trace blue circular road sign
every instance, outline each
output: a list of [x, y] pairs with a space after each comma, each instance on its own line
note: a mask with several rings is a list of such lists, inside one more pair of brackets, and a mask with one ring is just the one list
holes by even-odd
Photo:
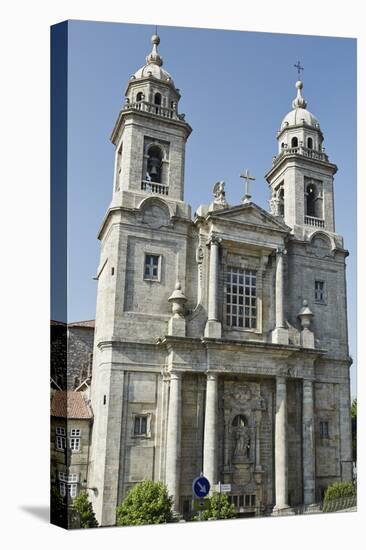
[[195, 478], [192, 485], [192, 489], [197, 498], [202, 498], [206, 497], [209, 493], [210, 489], [210, 484], [209, 480], [205, 477], [204, 476], [200, 476], [196, 478]]

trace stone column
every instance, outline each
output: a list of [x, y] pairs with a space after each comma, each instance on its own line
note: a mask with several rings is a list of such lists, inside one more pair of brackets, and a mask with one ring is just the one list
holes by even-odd
[[284, 257], [287, 253], [284, 248], [278, 248], [276, 252], [276, 271], [275, 294], [275, 309], [276, 317], [275, 322], [276, 324], [275, 329], [272, 334], [272, 341], [275, 343], [284, 344], [288, 344], [289, 341], [288, 336], [288, 330], [286, 326], [284, 312], [284, 299], [285, 295], [284, 284]]
[[287, 458], [287, 398], [286, 377], [276, 377], [276, 404], [275, 427], [275, 475], [276, 497], [276, 502], [274, 510], [278, 511], [288, 507], [287, 501], [288, 497], [288, 481], [287, 477], [288, 473]]
[[166, 482], [169, 494], [173, 495], [174, 499], [173, 506], [177, 512], [179, 508], [180, 463], [181, 420], [181, 373], [177, 372], [172, 372], [170, 376], [170, 390], [168, 414], [166, 457]]
[[314, 413], [313, 382], [310, 380], [303, 380], [303, 417], [302, 421], [303, 439], [303, 478], [304, 504], [311, 504], [315, 502], [315, 457], [314, 434]]
[[219, 270], [219, 246], [220, 240], [217, 236], [213, 235], [209, 241], [210, 247], [209, 277], [208, 300], [208, 320], [205, 329], [205, 336], [215, 338], [221, 338], [221, 324], [218, 320], [218, 286], [219, 278], [218, 280]]
[[207, 374], [206, 397], [205, 422], [204, 431], [204, 449], [203, 472], [205, 476], [209, 479], [212, 488], [217, 482], [217, 458], [218, 452], [217, 445], [218, 401], [218, 374], [209, 373]]

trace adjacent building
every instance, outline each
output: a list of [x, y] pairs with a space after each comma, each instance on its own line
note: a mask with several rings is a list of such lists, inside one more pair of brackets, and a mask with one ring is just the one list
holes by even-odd
[[88, 477], [89, 494], [100, 525], [114, 525], [116, 507], [133, 485], [144, 479], [163, 480], [174, 497], [174, 509], [185, 516], [191, 512], [192, 481], [202, 471], [214, 487], [219, 481], [232, 484], [230, 497], [240, 515], [280, 512], [296, 505], [317, 503], [325, 487], [333, 481], [352, 479], [349, 358], [347, 334], [346, 263], [347, 251], [335, 226], [333, 185], [337, 167], [326, 155], [320, 123], [307, 109], [302, 80], [296, 83], [296, 96], [276, 135], [279, 148], [266, 175], [271, 196], [269, 213], [254, 203], [247, 188], [241, 204], [230, 205], [223, 181], [214, 185], [212, 203], [198, 207], [192, 219], [191, 208], [184, 200], [185, 146], [192, 130], [184, 115], [179, 113], [180, 93], [158, 54], [159, 37], [155, 35], [145, 64], [128, 81], [123, 105], [111, 136], [116, 152], [112, 200], [99, 231], [100, 254], [91, 393], [94, 420]]
[[67, 497], [70, 504], [80, 491], [87, 489], [88, 468], [93, 416], [87, 396], [84, 392], [68, 391], [57, 391], [51, 391], [51, 428], [50, 433], [51, 439], [50, 443], [51, 453], [51, 485], [56, 487], [62, 497]]

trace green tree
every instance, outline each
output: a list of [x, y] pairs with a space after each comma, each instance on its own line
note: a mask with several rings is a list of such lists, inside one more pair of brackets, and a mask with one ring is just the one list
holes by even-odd
[[356, 496], [356, 489], [355, 485], [351, 482], [335, 482], [327, 487], [324, 498], [324, 504], [332, 500], [348, 497]]
[[88, 498], [86, 491], [82, 491], [73, 501], [73, 507], [76, 512], [79, 522], [81, 528], [89, 528], [98, 527], [98, 523], [95, 516], [92, 505]]
[[224, 493], [221, 494], [217, 493], [213, 493], [211, 497], [208, 498], [209, 502], [207, 509], [193, 517], [193, 519], [196, 520], [203, 519], [201, 520], [216, 519], [228, 519], [236, 517], [236, 510], [234, 505], [230, 504], [227, 495]]
[[128, 493], [126, 497], [117, 508], [117, 525], [138, 525], [166, 523], [174, 521], [172, 506], [173, 499], [168, 493], [166, 486], [161, 482], [156, 482], [148, 480], [144, 480], [133, 487]]

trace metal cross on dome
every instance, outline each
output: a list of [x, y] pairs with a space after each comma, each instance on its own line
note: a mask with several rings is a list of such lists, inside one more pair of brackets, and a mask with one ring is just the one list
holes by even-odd
[[301, 80], [301, 71], [304, 71], [304, 68], [300, 65], [300, 61], [298, 61], [297, 64], [294, 64], [294, 67], [297, 68], [298, 75], [298, 79]]
[[245, 192], [244, 196], [242, 200], [244, 204], [246, 204], [250, 202], [251, 196], [249, 193], [249, 183], [250, 181], [254, 181], [256, 178], [250, 175], [250, 171], [246, 169], [244, 173], [240, 174], [241, 175], [239, 176], [245, 180]]

